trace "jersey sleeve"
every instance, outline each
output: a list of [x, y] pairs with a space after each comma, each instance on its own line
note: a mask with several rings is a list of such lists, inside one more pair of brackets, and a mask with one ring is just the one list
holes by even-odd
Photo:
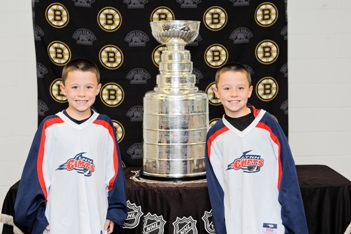
[[14, 207], [15, 213], [15, 220], [21, 227], [25, 227], [31, 233], [42, 233], [48, 224], [49, 224], [45, 216], [47, 193], [43, 180], [40, 167], [40, 159], [43, 155], [42, 154], [45, 143], [45, 130], [46, 120], [44, 120], [39, 127], [34, 137], [21, 177]]
[[[219, 156], [218, 150], [216, 150], [215, 143], [215, 139], [220, 131], [215, 131], [215, 129], [210, 129], [207, 135], [206, 144], [205, 156], [206, 168], [206, 175], [210, 202], [212, 209], [212, 214], [214, 226], [216, 233], [226, 234], [224, 206], [224, 192], [222, 186], [224, 183], [223, 175], [219, 173], [223, 170]], [[216, 126], [211, 127], [216, 129]]]
[[308, 234], [308, 228], [304, 208], [301, 192], [297, 176], [295, 163], [286, 137], [283, 131], [280, 126], [272, 116], [269, 121], [272, 130], [275, 135], [278, 139], [280, 146], [280, 154], [279, 158], [280, 164], [280, 181], [278, 181], [279, 195], [278, 199], [282, 207], [281, 210], [281, 215], [282, 221], [287, 233], [291, 233]]
[[115, 132], [112, 122], [108, 117], [105, 117], [107, 123], [106, 127], [109, 131], [111, 142], [109, 146], [108, 155], [106, 175], [106, 181], [108, 185], [108, 205], [107, 218], [114, 222], [116, 224], [114, 233], [116, 233], [116, 229], [121, 230], [124, 222], [127, 216], [127, 207], [126, 203], [127, 199], [126, 188], [124, 173], [120, 151]]

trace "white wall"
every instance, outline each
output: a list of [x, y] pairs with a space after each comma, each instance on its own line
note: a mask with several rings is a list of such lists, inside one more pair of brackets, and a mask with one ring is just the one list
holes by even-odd
[[337, 171], [351, 180], [351, 171], [348, 163], [351, 163], [351, 124], [349, 124], [351, 111], [351, 30], [349, 17], [351, 13], [351, 0], [288, 0], [288, 54], [289, 84], [289, 142], [297, 164], [325, 164]]
[[[328, 165], [351, 180], [351, 171], [348, 165], [351, 160], [351, 124], [348, 124], [351, 113], [351, 103], [349, 99], [351, 92], [351, 29], [348, 18], [351, 13], [351, 0], [288, 0], [288, 28], [289, 106], [289, 141], [297, 164], [323, 164]], [[19, 179], [31, 142], [37, 126], [37, 107], [36, 68], [34, 42], [32, 26], [31, 1], [27, 0], [0, 0], [0, 70], [2, 75], [0, 85], [0, 108], [1, 112], [0, 131], [0, 206], [9, 188]]]

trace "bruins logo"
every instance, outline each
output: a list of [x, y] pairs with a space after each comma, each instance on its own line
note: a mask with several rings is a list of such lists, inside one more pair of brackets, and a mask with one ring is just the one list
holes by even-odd
[[256, 47], [255, 52], [257, 60], [261, 63], [266, 65], [274, 63], [277, 59], [279, 55], [279, 48], [277, 44], [274, 41], [270, 40], [262, 40]]
[[125, 135], [125, 131], [123, 125], [119, 122], [115, 120], [112, 120], [112, 121], [115, 131], [118, 143], [119, 143], [123, 140]]
[[277, 20], [278, 18], [278, 10], [276, 6], [272, 3], [268, 2], [263, 2], [265, 3], [261, 3], [256, 9], [255, 14], [255, 19], [256, 23], [262, 27], [268, 27], [272, 26]]
[[217, 6], [214, 6], [206, 10], [203, 16], [203, 20], [204, 24], [209, 30], [214, 31], [218, 31], [223, 29], [227, 23], [228, 21], [228, 15], [226, 11], [221, 7]]
[[52, 3], [46, 8], [45, 15], [46, 19], [51, 26], [55, 28], [62, 28], [66, 26], [68, 24], [69, 20], [69, 13], [65, 6], [63, 4], [59, 3]]
[[164, 45], [160, 45], [158, 46], [153, 50], [152, 55], [152, 60], [156, 67], [159, 67], [159, 65], [161, 61], [161, 57], [162, 51], [166, 50], [167, 47]]
[[222, 104], [221, 103], [220, 99], [217, 98], [213, 90], [213, 89], [215, 86], [215, 82], [210, 83], [207, 87], [205, 91], [208, 97], [209, 103], [210, 104], [214, 106], [218, 106]]
[[106, 83], [102, 88], [100, 92], [100, 96], [101, 100], [106, 106], [111, 107], [116, 107], [120, 105], [123, 102], [125, 94], [124, 91], [120, 85], [116, 83], [110, 82], [108, 83]]
[[114, 70], [119, 68], [123, 63], [124, 59], [124, 56], [122, 52], [117, 46], [113, 45], [106, 45], [100, 50], [99, 55], [99, 59], [101, 64], [106, 68], [110, 70]]
[[122, 16], [118, 10], [112, 7], [106, 7], [102, 9], [101, 9], [97, 17], [97, 21], [100, 28], [107, 32], [113, 32], [119, 29], [122, 23]]
[[256, 87], [256, 94], [259, 99], [265, 102], [268, 102], [274, 99], [278, 93], [279, 85], [278, 87], [278, 82], [272, 77], [265, 77], [261, 79], [260, 79], [257, 84]]
[[164, 21], [170, 20], [174, 20], [175, 18], [175, 16], [171, 9], [167, 7], [162, 6], [157, 8], [151, 13], [150, 20], [150, 22], [159, 21], [165, 20]]
[[221, 118], [213, 118], [215, 119], [211, 119], [209, 123], [209, 127], [211, 127], [215, 125], [217, 121], [221, 120]]
[[63, 66], [69, 62], [71, 58], [71, 52], [69, 47], [64, 43], [60, 41], [52, 41], [48, 46], [48, 54], [52, 62], [58, 66]]
[[51, 97], [57, 102], [60, 103], [66, 103], [67, 101], [67, 99], [65, 95], [61, 93], [60, 86], [62, 79], [61, 78], [57, 78], [51, 83], [49, 92], [50, 92]]
[[219, 44], [211, 44], [206, 50], [204, 54], [204, 58], [206, 63], [209, 67], [215, 68], [219, 68], [220, 67], [227, 62], [228, 58], [229, 58], [229, 54], [227, 50], [223, 45]]

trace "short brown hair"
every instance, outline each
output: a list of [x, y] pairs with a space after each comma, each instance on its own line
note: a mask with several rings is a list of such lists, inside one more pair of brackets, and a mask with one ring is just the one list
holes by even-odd
[[99, 85], [100, 81], [100, 73], [98, 68], [96, 64], [93, 62], [87, 59], [83, 58], [79, 58], [77, 59], [71, 60], [70, 62], [65, 65], [62, 71], [62, 82], [64, 85], [67, 78], [67, 76], [70, 71], [74, 71], [78, 70], [86, 72], [87, 71], [94, 72], [97, 78], [97, 82]]
[[215, 77], [215, 83], [216, 87], [217, 87], [219, 80], [220, 75], [225, 72], [229, 71], [240, 72], [246, 73], [247, 79], [249, 83], [249, 86], [251, 86], [252, 80], [251, 81], [251, 76], [249, 71], [244, 65], [240, 63], [232, 62], [233, 63], [228, 63], [224, 65], [220, 68], [217, 71]]

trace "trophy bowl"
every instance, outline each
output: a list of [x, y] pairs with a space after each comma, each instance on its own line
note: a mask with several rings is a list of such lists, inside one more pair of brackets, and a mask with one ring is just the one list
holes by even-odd
[[200, 21], [175, 20], [171, 20], [167, 21], [159, 21], [149, 22], [152, 30], [152, 34], [159, 43], [168, 45], [171, 44], [176, 44], [185, 45], [190, 43], [194, 41], [198, 35], [199, 31]]

